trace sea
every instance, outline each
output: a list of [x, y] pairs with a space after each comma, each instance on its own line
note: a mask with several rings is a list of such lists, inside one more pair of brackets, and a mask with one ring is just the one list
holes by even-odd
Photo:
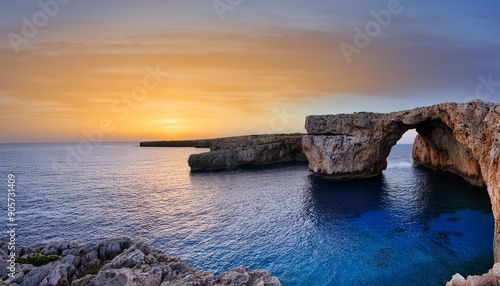
[[388, 160], [388, 167], [381, 176], [370, 179], [340, 182], [322, 179], [310, 173], [306, 164], [286, 164], [221, 172], [191, 173], [187, 163], [189, 155], [209, 150], [190, 148], [142, 148], [136, 141], [83, 146], [74, 143], [0, 144], [0, 173], [2, 180], [0, 223], [4, 229], [1, 238], [7, 239], [8, 222], [7, 205], [8, 175], [15, 175], [16, 208], [15, 213], [17, 248], [35, 243], [66, 240], [80, 243], [97, 242], [107, 238], [123, 236], [146, 242], [170, 255], [179, 257], [200, 269], [220, 273], [241, 265], [254, 269], [266, 269], [285, 285], [443, 285], [457, 272], [464, 276], [485, 273], [493, 264], [492, 248], [494, 221], [486, 188], [473, 187], [454, 175], [428, 169], [412, 164], [411, 145], [394, 145]]

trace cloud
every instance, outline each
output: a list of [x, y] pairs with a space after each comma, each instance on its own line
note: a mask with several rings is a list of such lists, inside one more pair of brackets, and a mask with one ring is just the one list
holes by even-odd
[[[273, 106], [294, 105], [306, 109], [319, 102], [341, 102], [345, 105], [365, 99], [400, 100], [412, 99], [418, 105], [437, 99], [435, 94], [450, 94], [451, 99], [460, 101], [474, 93], [478, 75], [493, 74], [495, 79], [500, 78], [500, 44], [488, 36], [496, 32], [485, 28], [496, 20], [489, 14], [474, 12], [468, 33], [462, 33], [456, 19], [446, 14], [419, 14], [409, 7], [386, 27], [358, 54], [354, 54], [351, 63], [347, 63], [339, 47], [342, 42], [353, 44], [356, 26], [363, 27], [371, 18], [370, 11], [384, 8], [386, 0], [369, 5], [350, 4], [350, 8], [343, 8], [322, 0], [315, 5], [295, 1], [288, 5], [246, 3], [230, 14], [232, 21], [220, 22], [210, 5], [185, 7], [201, 18], [184, 20], [179, 15], [160, 23], [160, 11], [151, 14], [156, 20], [148, 19], [144, 27], [135, 15], [122, 29], [119, 24], [132, 12], [124, 8], [124, 15], [115, 15], [108, 21], [102, 17], [93, 22], [83, 15], [71, 20], [73, 5], [65, 7], [69, 12], [56, 19], [19, 53], [15, 54], [4, 41], [0, 49], [0, 91], [2, 103], [0, 110], [0, 119], [37, 120], [41, 118], [71, 118], [77, 129], [103, 117], [112, 115], [110, 105], [141, 83], [146, 67], [159, 65], [169, 76], [162, 85], [149, 93], [147, 99], [123, 125], [138, 125], [142, 122], [171, 122], [175, 119], [187, 126], [213, 126], [242, 117], [260, 120]], [[21, 28], [9, 25], [17, 18], [9, 17], [15, 19], [0, 27], [0, 34]], [[141, 6], [137, 15], [148, 16], [148, 8]], [[469, 33], [477, 28], [478, 34]]]
[[436, 91], [473, 89], [477, 76], [483, 72], [499, 73], [498, 44], [484, 45], [464, 45], [450, 37], [446, 38], [414, 32], [383, 35], [375, 39], [359, 55], [355, 55], [351, 64], [347, 64], [338, 46], [342, 41], [351, 42], [354, 34], [292, 29], [284, 29], [281, 33], [268, 35], [173, 33], [159, 34], [131, 35], [115, 42], [91, 44], [85, 43], [47, 42], [37, 45], [15, 57], [8, 49], [0, 50], [2, 65], [0, 72], [4, 75], [0, 80], [1, 86], [21, 99], [37, 101], [54, 100], [76, 105], [126, 92], [132, 85], [140, 80], [146, 66], [159, 64], [173, 74], [169, 82], [170, 101], [207, 101], [249, 110], [248, 106], [270, 104], [277, 101], [288, 101], [300, 103], [303, 99], [322, 97], [344, 93], [360, 96], [406, 97], [424, 90], [430, 93]]

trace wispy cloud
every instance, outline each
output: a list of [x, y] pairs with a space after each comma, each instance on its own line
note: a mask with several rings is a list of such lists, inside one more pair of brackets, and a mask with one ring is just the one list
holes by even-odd
[[[499, 42], [489, 37], [499, 32], [490, 26], [498, 21], [491, 12], [472, 10], [468, 19], [436, 13], [419, 12], [423, 4], [412, 4], [387, 27], [351, 64], [347, 64], [339, 48], [339, 43], [353, 41], [354, 25], [361, 25], [371, 18], [370, 11], [384, 7], [387, 1], [374, 1], [370, 5], [350, 3], [347, 8], [324, 1], [307, 5], [300, 1], [292, 1], [285, 5], [245, 2], [222, 24], [210, 5], [176, 4], [164, 13], [172, 17], [161, 17], [163, 2], [153, 1], [150, 6], [127, 1], [121, 9], [122, 14], [113, 14], [106, 20], [103, 11], [114, 6], [110, 4], [101, 11], [91, 4], [66, 5], [67, 13], [56, 19], [19, 53], [15, 54], [3, 37], [0, 41], [0, 120], [29, 121], [38, 118], [71, 118], [72, 127], [67, 126], [62, 129], [75, 135], [82, 128], [109, 114], [111, 102], [130, 91], [131, 87], [141, 81], [146, 65], [159, 65], [170, 74], [168, 80], [152, 93], [136, 112], [123, 125], [134, 126], [148, 134], [154, 134], [153, 122], [177, 122], [186, 126], [206, 126], [208, 130], [219, 124], [243, 117], [262, 120], [271, 107], [287, 105], [308, 106], [326, 99], [348, 105], [347, 97], [359, 100], [377, 98], [381, 100], [412, 99], [420, 104], [419, 98], [433, 97], [437, 94], [456, 94], [455, 100], [461, 100], [474, 91], [478, 75], [491, 73], [500, 76]], [[0, 34], [19, 29], [16, 17], [10, 16], [1, 21]], [[87, 17], [76, 10], [84, 7], [97, 12]], [[476, 35], [460, 33], [466, 24], [466, 29], [479, 29]], [[193, 18], [180, 17], [192, 13]], [[250, 127], [251, 121], [243, 123]]]

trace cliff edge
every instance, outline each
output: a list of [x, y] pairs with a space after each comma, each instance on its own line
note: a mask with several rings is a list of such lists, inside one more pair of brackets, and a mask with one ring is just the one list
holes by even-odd
[[267, 165], [279, 163], [298, 161], [306, 161], [302, 148], [302, 133], [295, 135], [256, 135], [235, 137], [223, 138], [214, 140], [211, 145], [211, 151], [206, 153], [194, 154], [189, 157], [188, 163], [192, 171], [231, 170], [241, 166], [258, 165]]
[[486, 185], [489, 195], [495, 220], [494, 256], [495, 262], [500, 262], [500, 105], [477, 100], [467, 103], [446, 103], [389, 113], [371, 113], [365, 112], [350, 114], [307, 116], [305, 126], [308, 133], [303, 139], [303, 148], [309, 162], [309, 169], [316, 174], [333, 179], [346, 179], [370, 177], [379, 175], [387, 166], [386, 160], [392, 148], [407, 130], [416, 129], [418, 135], [413, 146], [413, 157], [415, 162], [436, 169], [452, 172], [462, 177], [474, 185]]
[[139, 143], [141, 147], [185, 147], [210, 148], [209, 152], [191, 155], [187, 161], [192, 171], [232, 170], [242, 166], [268, 165], [272, 164], [290, 162], [305, 162], [307, 161], [302, 148], [302, 138], [305, 134], [296, 133], [292, 134], [249, 135], [210, 139], [167, 141], [152, 141]]

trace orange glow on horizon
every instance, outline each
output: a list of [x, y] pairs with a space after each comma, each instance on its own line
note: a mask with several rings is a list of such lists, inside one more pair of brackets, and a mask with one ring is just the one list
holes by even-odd
[[[499, 18], [486, 15], [498, 7], [498, 2], [480, 5], [471, 4], [465, 9], [449, 9], [448, 4], [410, 3], [418, 9], [406, 8], [397, 20], [382, 28], [353, 54], [349, 63], [339, 46], [343, 43], [355, 44], [356, 34], [354, 27], [362, 27], [374, 20], [370, 11], [380, 11], [377, 2], [338, 3], [325, 1], [316, 3], [296, 2], [269, 3], [265, 1], [241, 6], [222, 22], [210, 2], [188, 1], [152, 1], [146, 5], [136, 1], [111, 1], [104, 6], [92, 1], [74, 1], [62, 6], [50, 21], [21, 43], [17, 53], [8, 36], [13, 33], [22, 34], [24, 16], [32, 16], [41, 9], [34, 1], [3, 1], [1, 6], [0, 69], [0, 142], [75, 141], [85, 140], [85, 133], [99, 128], [102, 121], [112, 125], [113, 130], [104, 134], [103, 141], [190, 139], [264, 133], [304, 132], [304, 119], [309, 114], [344, 113], [360, 111], [386, 112], [450, 101], [463, 101], [474, 96], [479, 76], [492, 75], [498, 83], [495, 37], [497, 33], [494, 23]], [[490, 96], [486, 100], [498, 101], [498, 97]]]
[[[0, 80], [7, 88], [0, 95], [3, 119], [9, 123], [21, 127], [11, 131], [12, 136], [22, 141], [38, 137], [68, 141], [78, 140], [84, 132], [98, 128], [101, 120], [112, 121], [113, 131], [106, 135], [105, 141], [126, 138], [163, 140], [170, 139], [209, 138], [259, 132], [268, 128], [273, 109], [298, 107], [301, 103], [310, 100], [311, 94], [317, 96], [325, 93], [325, 81], [317, 77], [319, 73], [315, 70], [320, 60], [313, 55], [308, 55], [301, 61], [304, 67], [291, 69], [292, 65], [300, 64], [293, 56], [261, 41], [262, 48], [269, 50], [269, 55], [263, 55], [242, 47], [222, 53], [210, 49], [182, 52], [156, 52], [163, 44], [140, 48], [143, 52], [130, 54], [130, 44], [114, 44], [112, 50], [100, 44], [75, 45], [64, 43], [45, 43], [15, 55], [9, 49], [0, 49], [0, 55], [4, 66], [8, 71]], [[281, 128], [281, 132], [303, 132], [303, 116]], [[231, 37], [224, 39], [227, 43], [219, 42], [220, 36], [213, 36], [218, 45], [233, 46]], [[206, 41], [206, 37], [187, 34], [178, 36], [196, 42], [199, 37]]]

